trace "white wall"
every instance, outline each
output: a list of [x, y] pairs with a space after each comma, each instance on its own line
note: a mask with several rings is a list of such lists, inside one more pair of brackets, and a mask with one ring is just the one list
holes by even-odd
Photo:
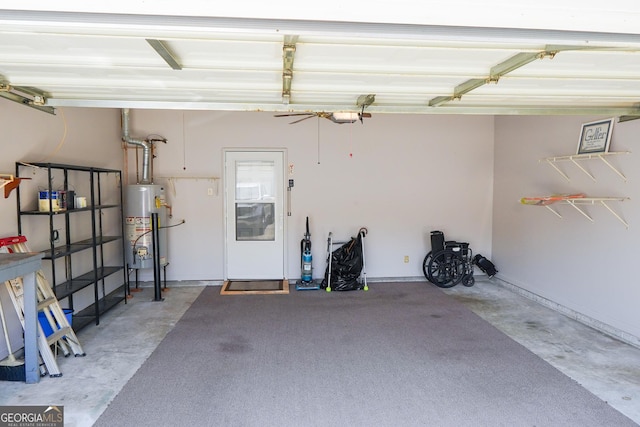
[[[338, 125], [326, 120], [313, 118], [291, 126], [289, 118], [275, 118], [270, 113], [233, 113], [229, 112], [136, 110], [131, 112], [131, 136], [143, 138], [150, 134], [160, 134], [170, 141], [166, 144], [158, 144], [154, 168], [155, 183], [167, 183], [160, 177], [181, 176], [222, 176], [222, 149], [232, 147], [273, 147], [287, 149], [289, 165], [293, 165], [295, 185], [292, 191], [292, 216], [288, 218], [288, 279], [299, 278], [299, 246], [304, 233], [305, 218], [309, 215], [314, 261], [314, 278], [324, 275], [327, 237], [330, 230], [336, 239], [345, 239], [356, 234], [361, 225], [369, 228], [366, 244], [367, 277], [422, 277], [422, 260], [430, 248], [428, 237], [431, 230], [440, 229], [451, 239], [469, 241], [474, 250], [490, 256], [491, 240], [493, 161], [493, 118], [482, 116], [375, 115], [362, 124]], [[223, 186], [218, 182], [219, 193], [209, 197], [206, 190], [215, 184], [204, 180], [177, 180], [175, 194], [168, 192], [169, 201], [173, 208], [173, 224], [185, 219], [184, 225], [169, 229], [169, 257], [168, 278], [175, 280], [223, 280], [224, 272]], [[134, 170], [133, 149], [130, 153], [130, 171]], [[150, 277], [150, 272], [141, 271], [141, 278]], [[411, 262], [404, 264], [404, 255], [408, 255]], [[136, 182], [134, 173], [129, 182]]]
[[[2, 131], [0, 138], [0, 173], [15, 174], [15, 161], [60, 163], [122, 169], [123, 160], [120, 139], [120, 119], [118, 110], [102, 109], [77, 109], [71, 108], [57, 109], [57, 115], [51, 115], [2, 99], [0, 103], [0, 124]], [[49, 245], [48, 217], [23, 216], [23, 233], [27, 238], [30, 249], [36, 251], [48, 249]], [[47, 188], [46, 172], [21, 167], [20, 175], [31, 179], [20, 184], [23, 207], [36, 208], [37, 188]], [[16, 212], [16, 190], [8, 198], [0, 197], [0, 238], [18, 235]], [[0, 289], [0, 294], [12, 335], [13, 346], [19, 349], [21, 340], [21, 329], [4, 285]], [[89, 287], [75, 295], [74, 305], [77, 311], [93, 302], [93, 288]], [[76, 274], [88, 271], [92, 268], [91, 258], [80, 254], [73, 259]], [[75, 216], [71, 228], [90, 230], [90, 225], [88, 213]], [[106, 249], [106, 262], [110, 264], [118, 263], [120, 251]], [[60, 231], [61, 240], [56, 245], [64, 243], [64, 222], [62, 216], [57, 216], [55, 225]], [[109, 191], [103, 195], [109, 198], [118, 191], [116, 182], [111, 180]], [[49, 261], [43, 261], [43, 270], [51, 283]], [[5, 340], [0, 338], [0, 359], [6, 356]], [[118, 222], [105, 222], [105, 230], [117, 229]], [[87, 183], [73, 182], [79, 188], [88, 188]], [[53, 186], [63, 185], [59, 176]], [[67, 301], [60, 301], [63, 307], [68, 307]], [[77, 238], [89, 238], [91, 233], [87, 234]], [[64, 272], [63, 263], [57, 271]], [[108, 280], [107, 289], [113, 284]], [[118, 281], [122, 284], [122, 275]]]
[[[0, 172], [15, 174], [15, 161], [60, 163], [122, 169], [123, 159], [120, 138], [120, 121], [119, 110], [103, 109], [58, 108], [54, 116], [2, 99], [0, 103], [0, 124], [2, 128], [2, 135], [0, 141]], [[8, 198], [0, 200], [0, 236], [5, 237], [17, 233], [15, 190]], [[34, 203], [38, 194], [22, 194], [28, 204], [30, 195]], [[32, 186], [30, 181], [24, 181], [21, 188]], [[32, 178], [32, 173], [26, 176]]]
[[[469, 241], [474, 250], [494, 260], [503, 280], [639, 338], [640, 330], [636, 307], [640, 292], [635, 283], [635, 250], [638, 239], [638, 204], [637, 187], [640, 162], [635, 153], [612, 159], [628, 178], [626, 183], [597, 160], [586, 164], [598, 179], [595, 183], [572, 165], [561, 165], [573, 179], [568, 183], [549, 166], [538, 162], [544, 157], [575, 153], [581, 124], [597, 117], [510, 117], [375, 115], [363, 124], [337, 125], [325, 120], [310, 119], [294, 126], [267, 113], [228, 113], [224, 112], [133, 110], [131, 134], [140, 138], [156, 132], [170, 140], [158, 146], [154, 176], [221, 176], [223, 147], [285, 147], [293, 172], [292, 217], [288, 218], [289, 278], [299, 278], [299, 242], [303, 235], [305, 216], [310, 217], [316, 278], [323, 275], [327, 232], [332, 231], [337, 238], [352, 236], [360, 226], [368, 226], [367, 265], [369, 277], [421, 277], [421, 260], [429, 249], [428, 235], [431, 230], [442, 229], [448, 238]], [[0, 171], [13, 174], [15, 160], [44, 161], [123, 168], [120, 140], [120, 111], [109, 109], [60, 109], [54, 117], [7, 101], [0, 103], [1, 142]], [[176, 223], [184, 217], [188, 223], [169, 230], [169, 280], [223, 280], [223, 195], [221, 183], [206, 180], [177, 180], [175, 195], [168, 191]], [[563, 220], [541, 207], [520, 205], [520, 197], [578, 190], [594, 196], [630, 196], [631, 200], [611, 205], [631, 224], [628, 230], [602, 207], [588, 207], [593, 224], [568, 206], [557, 206]], [[640, 120], [615, 125], [611, 151], [633, 150], [640, 127]], [[16, 234], [15, 192], [7, 199], [0, 199], [0, 237]], [[46, 236], [28, 236], [34, 250], [46, 248]], [[215, 196], [207, 196], [207, 188], [219, 188]], [[135, 181], [132, 149], [129, 168]], [[403, 264], [404, 255], [410, 256], [410, 264]]]
[[[626, 183], [598, 159], [582, 163], [596, 178], [596, 183], [572, 164], [558, 164], [572, 179], [568, 182], [547, 164], [539, 163], [539, 159], [576, 153], [581, 124], [606, 117], [496, 117], [493, 243], [493, 260], [500, 270], [499, 277], [512, 284], [633, 336], [640, 337], [640, 318], [637, 313], [640, 294], [637, 277], [637, 249], [640, 236], [638, 185], [640, 177], [640, 159], [637, 153], [617, 156], [609, 160], [627, 176]], [[520, 197], [582, 192], [591, 197], [606, 196], [631, 197], [627, 202], [611, 202], [611, 207], [630, 224], [628, 230], [602, 206], [586, 206], [589, 215], [594, 219], [593, 224], [569, 205], [553, 205], [563, 218], [558, 218], [543, 207], [521, 205]], [[640, 129], [640, 120], [615, 124], [610, 151], [634, 151]]]

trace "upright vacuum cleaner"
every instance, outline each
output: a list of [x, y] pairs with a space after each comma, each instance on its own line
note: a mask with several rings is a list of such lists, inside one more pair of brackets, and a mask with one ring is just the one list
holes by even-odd
[[306, 221], [306, 232], [303, 239], [301, 241], [301, 279], [296, 284], [296, 290], [315, 290], [320, 289], [320, 284], [314, 281], [312, 275], [312, 270], [311, 237], [309, 229], [309, 219], [307, 216]]

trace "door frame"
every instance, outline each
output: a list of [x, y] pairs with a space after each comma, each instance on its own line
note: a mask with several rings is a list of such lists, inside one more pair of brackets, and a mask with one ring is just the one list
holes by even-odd
[[288, 217], [287, 213], [289, 210], [287, 192], [287, 180], [288, 161], [286, 148], [222, 148], [222, 181], [221, 185], [223, 190], [223, 242], [224, 246], [223, 251], [223, 280], [229, 280], [228, 273], [228, 244], [229, 240], [228, 231], [228, 206], [226, 168], [226, 163], [227, 153], [232, 152], [254, 153], [265, 152], [273, 152], [282, 153], [283, 158], [282, 187], [283, 236], [283, 280], [288, 280]]

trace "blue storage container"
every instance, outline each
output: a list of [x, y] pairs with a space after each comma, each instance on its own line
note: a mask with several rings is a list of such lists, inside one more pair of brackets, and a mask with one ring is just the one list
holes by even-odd
[[[54, 332], [50, 325], [46, 317], [44, 312], [38, 312], [38, 319], [46, 337], [50, 336]], [[69, 309], [63, 309], [66, 318], [70, 326], [72, 325], [72, 316], [73, 310]]]

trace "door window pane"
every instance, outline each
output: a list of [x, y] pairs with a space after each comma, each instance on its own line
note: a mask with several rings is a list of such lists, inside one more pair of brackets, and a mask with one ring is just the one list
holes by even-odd
[[236, 224], [236, 240], [241, 241], [263, 240], [271, 241], [275, 239], [274, 227], [275, 205], [275, 165], [273, 161], [236, 161], [236, 170], [235, 206]]

